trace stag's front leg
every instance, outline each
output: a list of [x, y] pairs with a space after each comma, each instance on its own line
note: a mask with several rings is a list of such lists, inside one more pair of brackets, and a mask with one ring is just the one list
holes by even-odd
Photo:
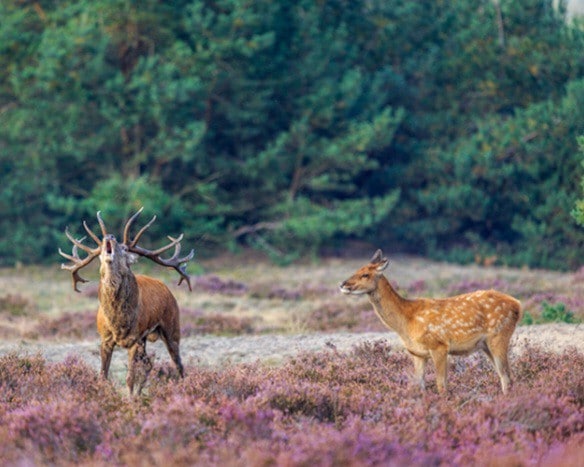
[[100, 347], [101, 367], [101, 374], [104, 379], [108, 379], [109, 370], [111, 362], [112, 355], [115, 345], [115, 343], [111, 337], [112, 336], [102, 338]]

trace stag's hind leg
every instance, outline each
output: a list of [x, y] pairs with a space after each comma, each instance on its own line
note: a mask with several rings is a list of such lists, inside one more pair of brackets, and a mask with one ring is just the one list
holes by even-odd
[[486, 344], [487, 347], [485, 352], [490, 358], [500, 379], [502, 390], [506, 395], [511, 384], [511, 373], [508, 358], [508, 353], [510, 336], [502, 334], [498, 334], [487, 339]]
[[175, 334], [171, 337], [164, 328], [160, 328], [160, 335], [166, 347], [168, 352], [176, 367], [181, 377], [184, 377], [184, 369], [180, 355], [179, 344], [178, 332], [172, 333]]

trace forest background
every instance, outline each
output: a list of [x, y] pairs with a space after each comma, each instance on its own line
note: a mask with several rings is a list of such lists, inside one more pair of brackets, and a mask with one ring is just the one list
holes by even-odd
[[491, 258], [501, 264], [566, 269], [580, 267], [584, 241], [583, 159], [584, 136], [584, 24], [580, 18], [567, 18], [565, 2], [548, 0], [300, 0], [293, 2], [267, 0], [161, 1], [100, 0], [10, 0], [0, 4], [0, 266], [58, 261], [57, 247], [68, 248], [64, 227], [82, 235], [81, 219], [95, 226], [95, 212], [99, 209], [113, 232], [140, 206], [161, 219], [151, 227], [151, 238], [185, 232], [185, 244], [204, 255], [249, 244], [283, 263], [302, 255], [340, 252], [347, 241], [362, 240], [384, 248], [388, 253], [400, 251], [465, 262]]

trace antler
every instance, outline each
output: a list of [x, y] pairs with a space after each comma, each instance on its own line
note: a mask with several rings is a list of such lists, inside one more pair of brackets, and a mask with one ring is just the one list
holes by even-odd
[[[129, 239], [130, 228], [134, 221], [144, 209], [140, 208], [128, 221], [124, 229], [124, 243], [127, 247], [129, 251], [145, 257], [160, 265], [173, 268], [179, 273], [181, 277], [178, 283], [179, 286], [185, 280], [190, 290], [192, 291], [190, 280], [190, 276], [186, 272], [187, 263], [194, 257], [194, 250], [191, 250], [189, 254], [183, 257], [179, 257], [181, 249], [180, 241], [183, 239], [183, 233], [177, 239], [167, 236], [172, 242], [156, 250], [148, 250], [136, 245], [142, 235], [156, 220], [156, 215], [144, 226], [139, 231], [133, 239]], [[173, 246], [175, 249], [173, 256], [168, 259], [162, 259], [159, 255], [172, 248]]]
[[[70, 255], [64, 252], [59, 248], [59, 254], [72, 262], [72, 264], [62, 264], [61, 268], [72, 272], [73, 287], [76, 292], [81, 292], [77, 287], [78, 282], [84, 283], [88, 282], [79, 275], [78, 271], [92, 262], [101, 252], [102, 242], [88, 226], [84, 220], [83, 225], [86, 231], [96, 243], [98, 246], [93, 249], [87, 246], [82, 243], [86, 237], [76, 240], [69, 232], [67, 227], [65, 233], [68, 239], [73, 243], [72, 254]], [[97, 217], [104, 236], [107, 234], [105, 225], [98, 210]], [[84, 258], [79, 258], [78, 248], [80, 248], [89, 254]]]

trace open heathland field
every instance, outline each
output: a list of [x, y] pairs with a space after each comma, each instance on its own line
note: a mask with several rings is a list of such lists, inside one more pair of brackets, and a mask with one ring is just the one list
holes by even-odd
[[170, 286], [181, 307], [182, 355], [187, 377], [179, 381], [161, 343], [148, 345], [156, 366], [141, 397], [130, 398], [123, 383], [127, 367], [125, 351], [115, 351], [110, 382], [99, 378], [98, 338], [95, 326], [97, 272], [94, 267], [83, 275], [92, 281], [74, 294], [68, 272], [47, 268], [0, 269], [0, 457], [6, 465], [137, 464], [191, 465], [580, 465], [584, 451], [584, 324], [584, 269], [570, 273], [437, 263], [414, 257], [392, 257], [385, 275], [405, 297], [441, 297], [492, 287], [520, 299], [525, 316], [512, 341], [511, 360], [514, 382], [509, 395], [502, 395], [497, 375], [483, 355], [450, 358], [448, 395], [437, 395], [433, 365], [428, 367], [426, 393], [411, 385], [412, 363], [394, 333], [384, 329], [365, 298], [340, 295], [338, 285], [369, 259], [326, 259], [281, 267], [244, 255], [209, 260], [191, 266], [193, 291], [176, 286], [173, 274], [141, 263], [134, 269], [163, 279]]

